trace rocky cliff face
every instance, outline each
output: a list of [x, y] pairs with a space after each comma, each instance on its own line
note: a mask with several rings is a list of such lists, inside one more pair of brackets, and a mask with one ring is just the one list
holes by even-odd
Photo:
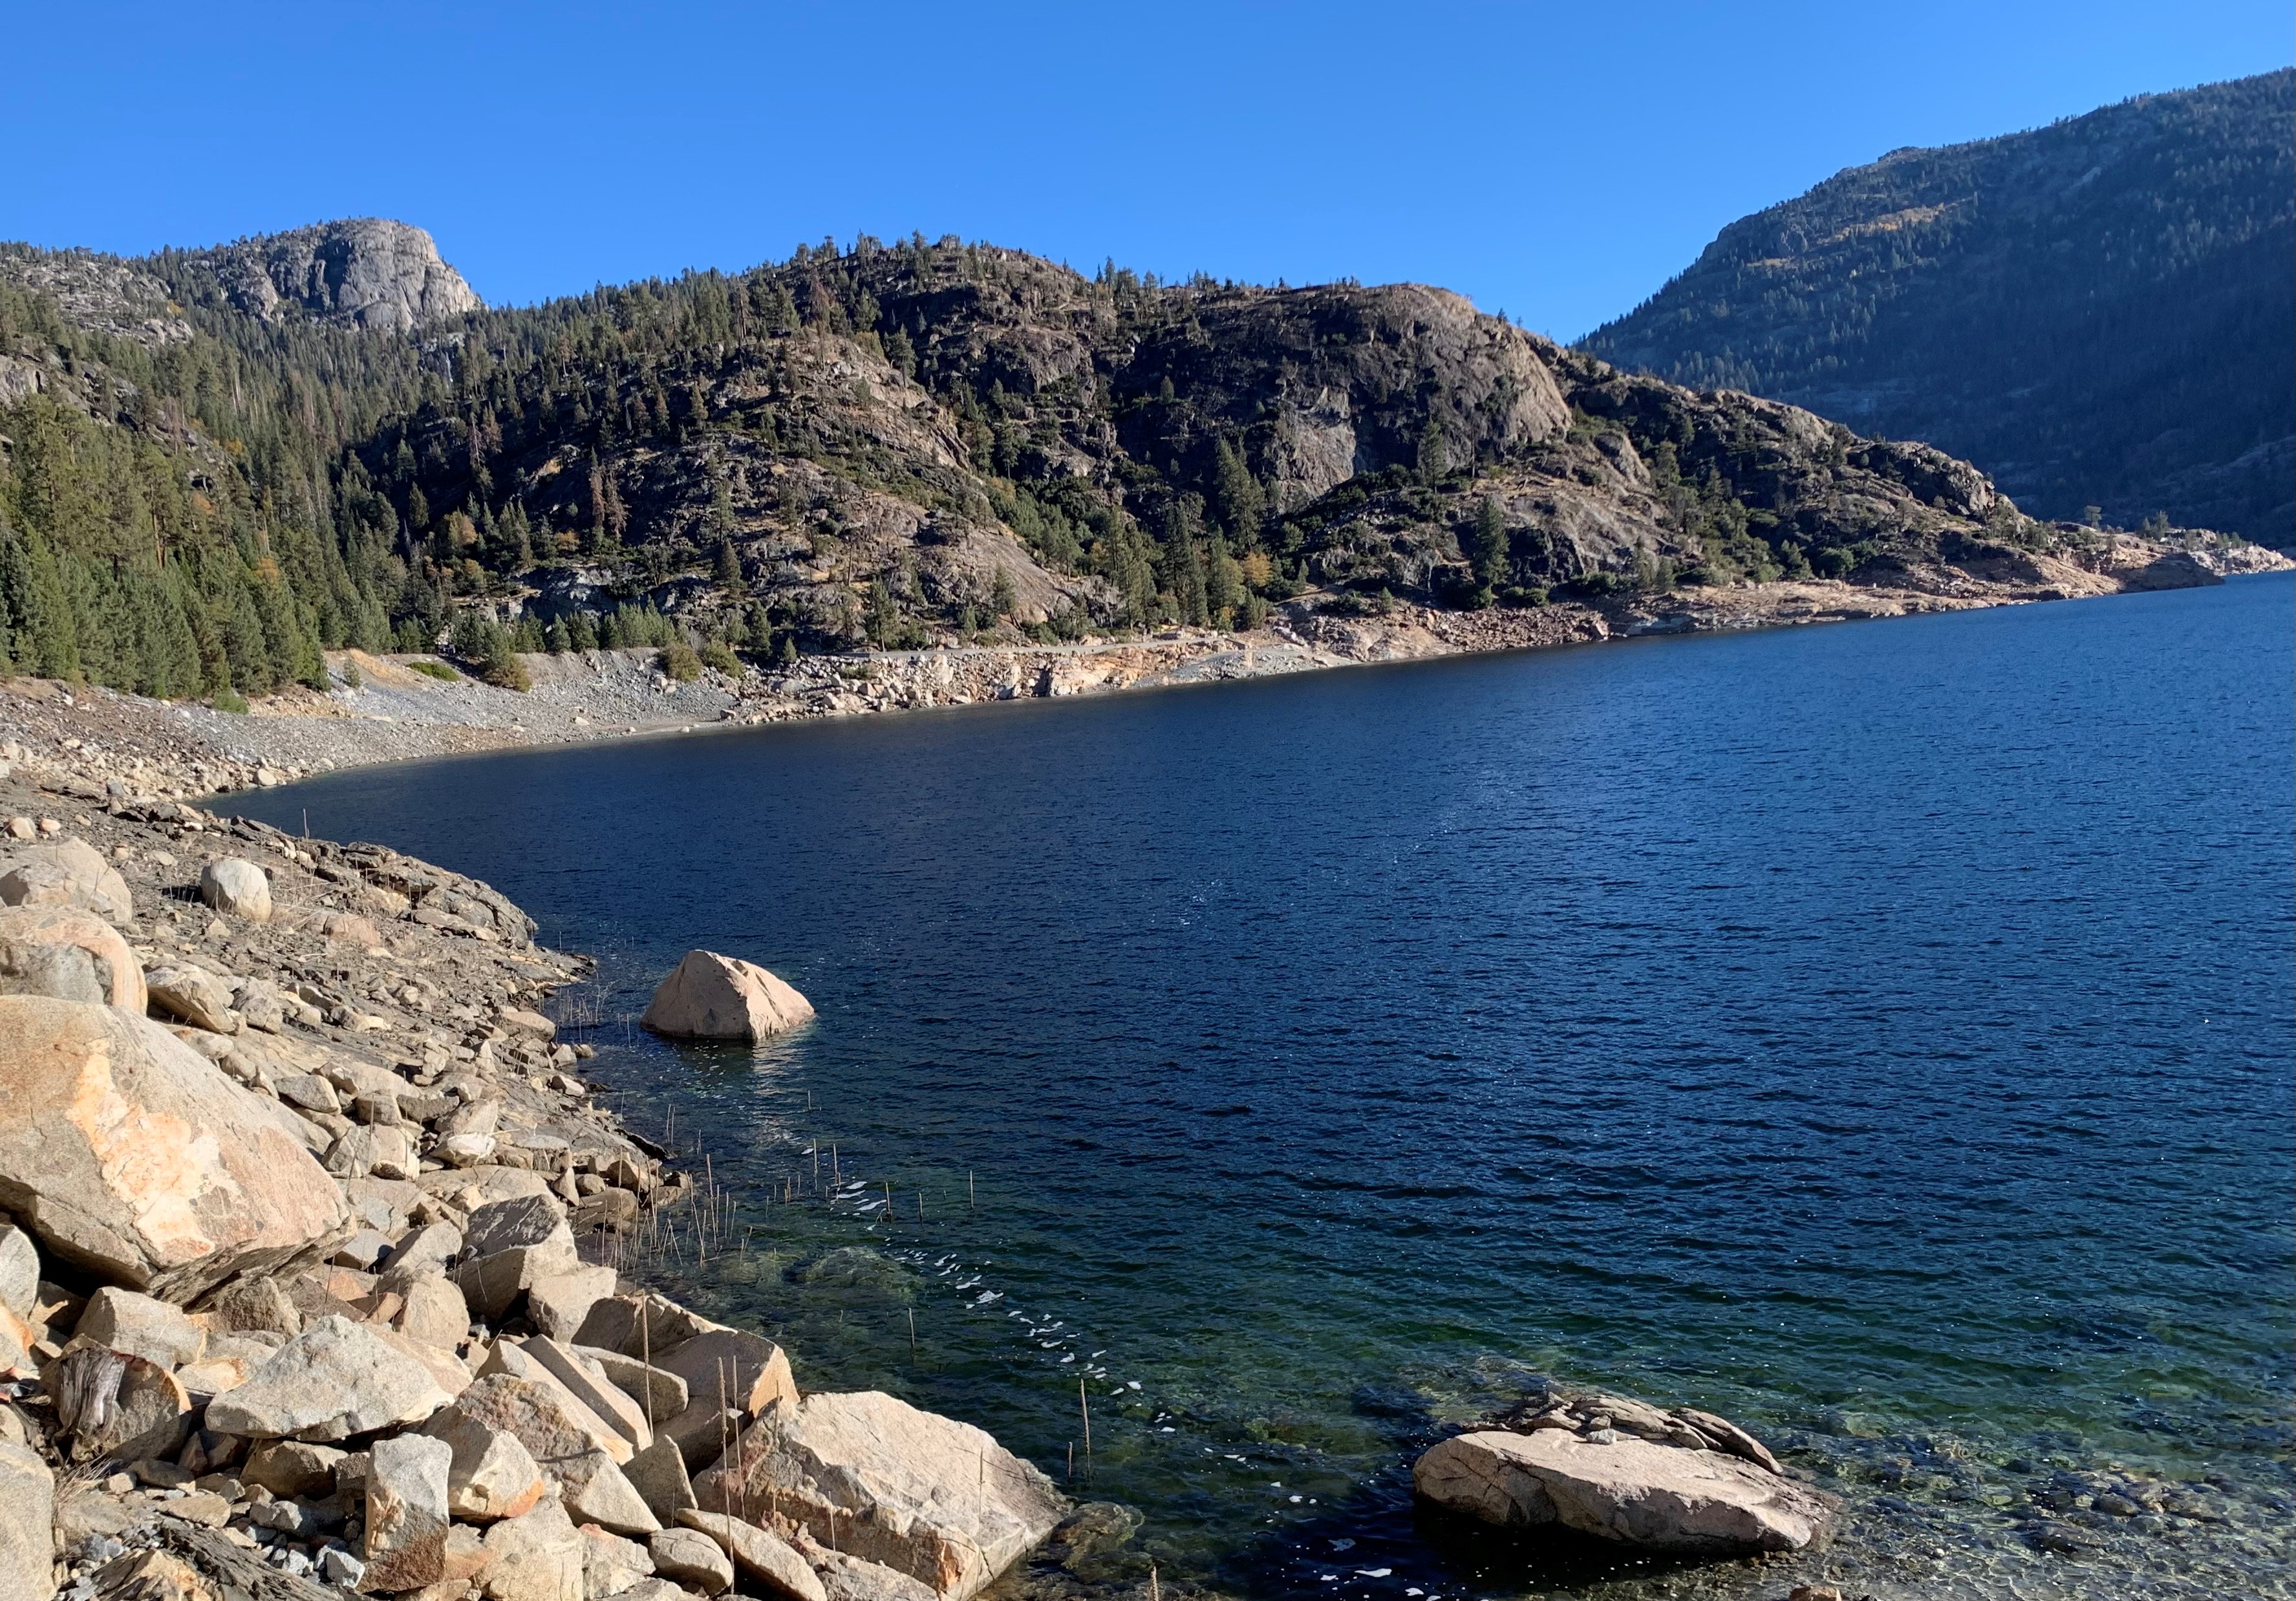
[[211, 275], [236, 308], [266, 323], [276, 322], [289, 307], [324, 321], [369, 329], [405, 331], [426, 322], [481, 309], [483, 303], [455, 269], [443, 261], [430, 235], [420, 228], [388, 219], [364, 218], [339, 221], [244, 240], [183, 258], [186, 269]]

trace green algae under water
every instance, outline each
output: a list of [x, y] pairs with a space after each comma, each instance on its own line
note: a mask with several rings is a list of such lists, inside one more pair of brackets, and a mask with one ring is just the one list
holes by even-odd
[[[2291, 1589], [2292, 941], [2291, 583], [2281, 576], [2192, 591], [1832, 628], [1646, 642], [1081, 702], [1041, 702], [445, 762], [329, 778], [238, 803], [332, 838], [374, 838], [488, 879], [541, 918], [546, 941], [600, 956], [598, 980], [562, 999], [632, 1127], [704, 1155], [727, 1204], [706, 1264], [688, 1235], [654, 1268], [707, 1310], [775, 1331], [811, 1387], [879, 1387], [981, 1424], [1055, 1476], [1148, 1515], [1111, 1580], [1145, 1572], [1268, 1596], [1772, 1595], [1823, 1573], [1855, 1596], [2280, 1595]], [[1670, 1571], [1559, 1541], [1508, 1542], [1413, 1511], [1407, 1463], [1445, 1425], [1511, 1397], [1538, 1375], [1713, 1408], [1742, 1420], [1850, 1503], [1835, 1550], [1789, 1564]], [[667, 1046], [629, 1027], [652, 981], [695, 944], [763, 961], [811, 996], [821, 1021], [759, 1050]], [[2219, 1522], [2097, 1518], [2070, 1498], [2144, 1474], [2185, 1482]], [[2034, 1550], [2035, 1496], [2098, 1528], [2084, 1556]]]

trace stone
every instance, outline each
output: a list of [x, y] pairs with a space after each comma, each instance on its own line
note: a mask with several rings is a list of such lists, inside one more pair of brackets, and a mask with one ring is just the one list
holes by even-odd
[[45, 1601], [56, 1589], [51, 1539], [55, 1497], [53, 1473], [35, 1451], [20, 1443], [0, 1441], [0, 1601]]
[[265, 1268], [339, 1237], [349, 1220], [341, 1191], [306, 1151], [285, 1110], [239, 1086], [158, 1025], [112, 1008], [33, 997], [0, 997], [0, 1203], [50, 1252], [111, 1283], [183, 1302], [242, 1270]]
[[578, 1344], [571, 1348], [576, 1355], [596, 1365], [611, 1383], [641, 1407], [652, 1425], [653, 1420], [673, 1418], [686, 1408], [691, 1398], [686, 1382], [675, 1374], [615, 1350]]
[[[657, 1351], [653, 1365], [676, 1376], [688, 1387], [689, 1405], [682, 1417], [687, 1425], [706, 1417], [713, 1425], [721, 1407], [753, 1416], [776, 1400], [796, 1401], [798, 1393], [786, 1354], [774, 1342], [747, 1331], [711, 1328], [663, 1352]], [[685, 1439], [689, 1431], [673, 1418], [669, 1431]]]
[[1672, 1414], [1713, 1441], [1716, 1448], [1751, 1461], [1772, 1474], [1783, 1475], [1784, 1470], [1770, 1451], [1758, 1440], [1732, 1422], [1715, 1414], [1683, 1408]]
[[595, 1364], [545, 1336], [536, 1336], [518, 1341], [518, 1349], [533, 1359], [571, 1395], [629, 1442], [633, 1453], [652, 1444], [652, 1434], [640, 1405], [619, 1389]]
[[786, 1597], [791, 1601], [826, 1601], [826, 1595], [819, 1579], [798, 1551], [777, 1536], [731, 1515], [689, 1510], [679, 1514], [680, 1525], [703, 1533], [721, 1546], [739, 1572], [757, 1580], [768, 1594]]
[[572, 1458], [546, 1464], [545, 1471], [556, 1481], [570, 1515], [625, 1535], [649, 1534], [661, 1526], [613, 1458], [603, 1449], [594, 1449]]
[[665, 1436], [635, 1455], [624, 1467], [624, 1474], [657, 1519], [666, 1526], [674, 1523], [679, 1512], [698, 1507], [683, 1454], [675, 1440]]
[[936, 1601], [935, 1591], [909, 1575], [827, 1548], [801, 1534], [800, 1551], [821, 1580], [830, 1601]]
[[151, 1007], [162, 1015], [217, 1034], [234, 1035], [240, 1031], [242, 1021], [231, 1006], [232, 992], [220, 978], [196, 965], [187, 964], [151, 969], [145, 976]]
[[448, 1505], [455, 1516], [482, 1523], [521, 1515], [539, 1502], [550, 1486], [531, 1454], [514, 1433], [451, 1408], [424, 1425], [424, 1433], [450, 1447], [452, 1457], [448, 1473]]
[[442, 1276], [435, 1275], [417, 1279], [402, 1291], [403, 1305], [391, 1320], [393, 1327], [412, 1340], [451, 1351], [470, 1334], [469, 1308], [459, 1287]]
[[582, 1541], [586, 1595], [593, 1601], [622, 1595], [639, 1583], [654, 1576], [655, 1569], [647, 1546], [591, 1525], [584, 1525], [577, 1531]]
[[303, 1326], [302, 1315], [287, 1290], [269, 1276], [242, 1278], [212, 1296], [209, 1312], [217, 1328], [224, 1331], [269, 1332], [289, 1336], [300, 1332]]
[[339, 1114], [341, 1105], [340, 1096], [332, 1082], [318, 1073], [276, 1074], [273, 1080], [274, 1090], [282, 1101], [310, 1112]]
[[357, 1230], [335, 1251], [328, 1260], [335, 1265], [363, 1270], [372, 1270], [389, 1250], [390, 1243], [386, 1236], [371, 1227]]
[[628, 1442], [545, 1375], [533, 1373], [525, 1375], [500, 1370], [483, 1373], [435, 1423], [444, 1428], [454, 1417], [472, 1418], [517, 1436], [545, 1474], [558, 1478], [560, 1466], [594, 1450], [621, 1453], [618, 1460], [627, 1460], [631, 1453]]
[[198, 885], [201, 899], [217, 913], [257, 923], [267, 923], [272, 915], [273, 902], [269, 878], [260, 866], [242, 858], [222, 858], [204, 865]]
[[177, 1367], [175, 1375], [196, 1405], [201, 1405], [244, 1383], [260, 1361], [242, 1357], [221, 1358], [209, 1357]]
[[343, 1133], [332, 1144], [322, 1163], [328, 1171], [341, 1178], [377, 1177], [396, 1179], [409, 1179], [415, 1176], [419, 1166], [414, 1140], [408, 1130], [400, 1127], [358, 1124]]
[[331, 1441], [425, 1419], [455, 1399], [424, 1362], [368, 1326], [333, 1316], [321, 1319], [289, 1341], [242, 1386], [209, 1403], [207, 1427], [249, 1437]]
[[211, 1492], [194, 1490], [169, 1499], [166, 1504], [168, 1515], [210, 1528], [221, 1527], [228, 1521], [233, 1510], [232, 1503], [222, 1496]]
[[570, 1342], [578, 1331], [594, 1303], [613, 1294], [617, 1277], [611, 1267], [580, 1267], [569, 1272], [545, 1276], [532, 1282], [527, 1288], [527, 1317], [541, 1334], [556, 1341]]
[[389, 1591], [411, 1589], [439, 1581], [445, 1574], [446, 1542], [449, 1521], [448, 1470], [453, 1453], [447, 1442], [412, 1433], [376, 1441], [372, 1449], [365, 1483], [364, 1558], [369, 1589]]
[[29, 1235], [12, 1225], [0, 1225], [0, 1305], [25, 1318], [32, 1318], [40, 1304], [40, 1264], [37, 1251]]
[[464, 1248], [462, 1231], [447, 1222], [430, 1222], [413, 1230], [399, 1241], [384, 1260], [383, 1269], [386, 1274], [402, 1270], [419, 1270], [442, 1271]]
[[120, 1554], [105, 1563], [90, 1576], [93, 1582], [90, 1593], [104, 1601], [212, 1601], [217, 1592], [193, 1564], [172, 1552], [158, 1549], [142, 1549]]
[[0, 908], [0, 994], [37, 994], [113, 1006], [132, 1015], [144, 1015], [149, 1004], [143, 970], [125, 940], [101, 916], [76, 907], [27, 905]]
[[197, 1359], [205, 1344], [206, 1334], [177, 1306], [131, 1291], [105, 1286], [90, 1296], [78, 1326], [78, 1334], [113, 1350], [129, 1352], [171, 1368]]
[[545, 1192], [484, 1203], [472, 1211], [464, 1236], [469, 1259], [455, 1270], [455, 1277], [476, 1316], [498, 1323], [521, 1294], [540, 1280], [576, 1271], [582, 1266], [563, 1206]]
[[714, 1596], [731, 1588], [735, 1579], [732, 1560], [716, 1540], [697, 1530], [680, 1527], [662, 1530], [649, 1537], [648, 1548], [657, 1575], [707, 1596]]
[[1529, 1434], [1488, 1430], [1459, 1435], [1435, 1445], [1414, 1465], [1414, 1486], [1421, 1498], [1504, 1528], [1556, 1524], [1638, 1549], [1691, 1556], [1722, 1557], [1801, 1549], [1827, 1529], [1835, 1505], [1828, 1498], [1729, 1454], [1658, 1444], [1622, 1434], [1607, 1445], [1547, 1429]]
[[123, 877], [94, 849], [78, 839], [56, 839], [12, 849], [0, 860], [0, 906], [73, 907], [94, 913], [118, 925], [133, 917], [132, 899]]
[[549, 1018], [533, 1011], [518, 1008], [506, 1008], [498, 1014], [497, 1020], [504, 1029], [530, 1034], [545, 1040], [555, 1039], [556, 1024]]
[[251, 1447], [238, 1475], [243, 1484], [261, 1487], [277, 1498], [316, 1497], [332, 1491], [336, 1468], [348, 1454], [340, 1449], [307, 1441], [267, 1439]]
[[695, 1481], [696, 1496], [704, 1509], [738, 1508], [800, 1524], [824, 1545], [907, 1574], [936, 1590], [944, 1601], [966, 1601], [1057, 1525], [1070, 1508], [1046, 1475], [978, 1428], [915, 1408], [887, 1394], [818, 1394], [768, 1406], [723, 1464]]
[[705, 950], [690, 950], [656, 989], [641, 1022], [648, 1030], [671, 1037], [750, 1040], [763, 1039], [809, 1022], [816, 1014], [803, 996], [765, 968]]
[[486, 1564], [478, 1580], [488, 1601], [584, 1601], [583, 1549], [579, 1536], [565, 1508], [554, 1498], [546, 1498], [529, 1512], [495, 1523], [483, 1538]]

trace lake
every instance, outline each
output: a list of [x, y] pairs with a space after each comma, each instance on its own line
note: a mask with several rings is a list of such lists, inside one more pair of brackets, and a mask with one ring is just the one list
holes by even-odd
[[[1438, 1432], [1548, 1375], [1736, 1416], [1851, 1501], [1833, 1571], [1853, 1595], [2288, 1594], [2296, 1101], [2293, 584], [2283, 574], [2206, 590], [1338, 671], [1215, 687], [980, 707], [464, 759], [336, 776], [222, 805], [329, 838], [377, 840], [490, 881], [540, 919], [545, 941], [600, 957], [595, 982], [559, 998], [632, 1126], [697, 1152], [741, 1206], [712, 1258], [660, 1267], [699, 1306], [775, 1332], [810, 1387], [879, 1387], [980, 1423], [1078, 1491], [1138, 1506], [1160, 1572], [1261, 1595], [1784, 1594], [1742, 1565], [1685, 1574], [1552, 1544], [1502, 1547], [1411, 1511], [1407, 1462]], [[759, 1050], [668, 1046], [629, 1027], [654, 981], [692, 945], [758, 960], [808, 994], [819, 1022]], [[2079, 1562], [2032, 1552], [2015, 1528], [2058, 1475], [2110, 1472], [2215, 1480], [2226, 1523], [2107, 1532]]]

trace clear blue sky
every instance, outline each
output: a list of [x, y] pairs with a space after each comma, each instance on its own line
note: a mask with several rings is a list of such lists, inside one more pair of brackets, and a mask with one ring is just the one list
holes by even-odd
[[1025, 248], [1088, 268], [1107, 257], [1144, 270], [1300, 283], [1340, 277], [1436, 282], [1560, 337], [1573, 337], [1649, 295], [1727, 222], [1898, 146], [1955, 142], [2038, 125], [2126, 96], [2274, 70], [2296, 57], [2288, 0], [2064, 0], [1943, 4], [656, 4], [123, 5], [11, 4], [0, 236], [122, 251], [208, 242], [340, 215], [385, 215], [420, 224], [490, 302], [521, 302], [693, 266], [742, 268], [827, 235], [952, 234]]

